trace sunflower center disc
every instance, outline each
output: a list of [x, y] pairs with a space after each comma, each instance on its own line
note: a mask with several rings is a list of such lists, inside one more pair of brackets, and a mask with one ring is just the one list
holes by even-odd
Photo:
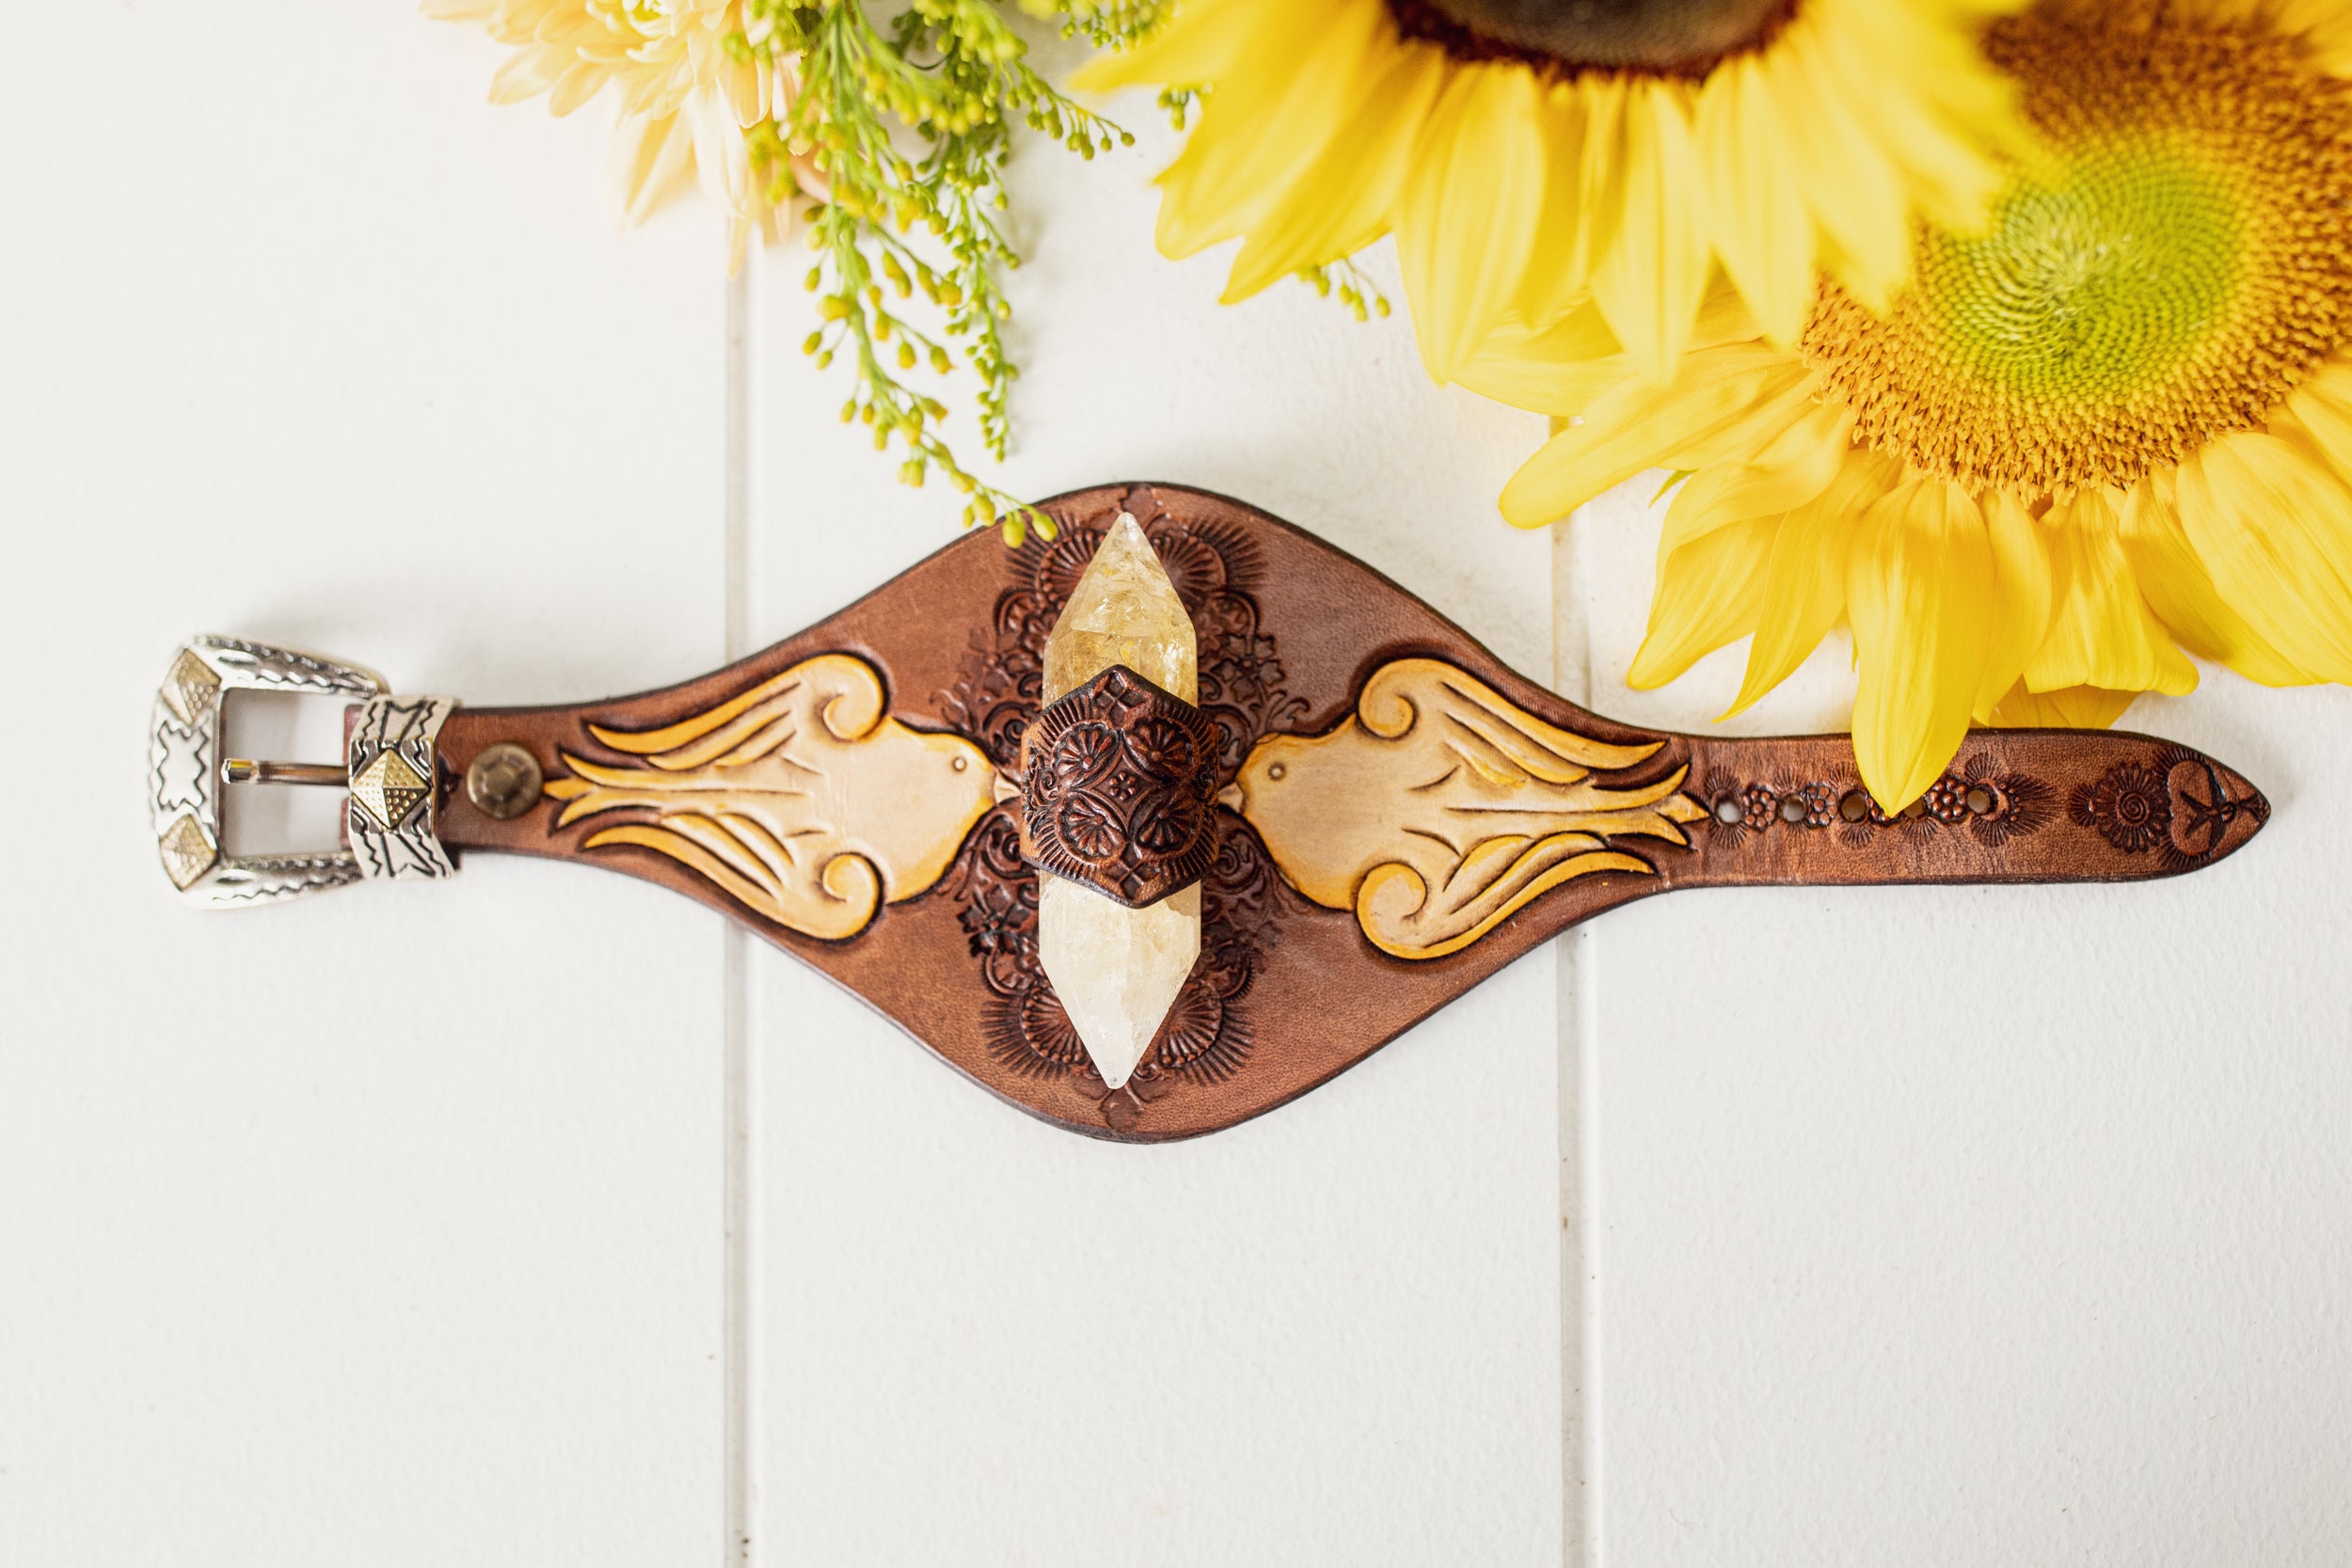
[[2122, 39], [2032, 17], [1996, 25], [1987, 52], [2024, 82], [2028, 115], [2059, 151], [2055, 165], [2013, 182], [1979, 236], [1923, 230], [1915, 249], [1915, 280], [1883, 319], [1825, 286], [1802, 346], [1835, 392], [1856, 407], [1858, 436], [1928, 472], [2040, 493], [2089, 483], [2126, 485], [2225, 433], [2253, 427], [2342, 338], [2352, 322], [2352, 279], [2341, 262], [2352, 239], [2352, 119], [2343, 90], [2307, 66], [2287, 40], [2166, 24]]
[[1684, 72], [1707, 68], [1726, 55], [1761, 46], [1795, 8], [1795, 0], [1390, 0], [1406, 35], [1431, 39], [1460, 59], [1521, 58], [1543, 65]]

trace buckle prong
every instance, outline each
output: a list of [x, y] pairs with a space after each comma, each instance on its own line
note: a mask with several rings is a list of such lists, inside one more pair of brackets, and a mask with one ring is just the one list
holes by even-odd
[[278, 784], [325, 786], [345, 789], [349, 788], [349, 774], [346, 766], [230, 758], [221, 765], [224, 781], [230, 784]]

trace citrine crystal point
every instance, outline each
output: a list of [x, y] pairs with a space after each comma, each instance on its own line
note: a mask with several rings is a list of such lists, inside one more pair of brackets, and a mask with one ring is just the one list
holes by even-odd
[[[1143, 1056], [1199, 957], [1201, 900], [1197, 883], [1143, 909], [1130, 909], [1091, 889], [1041, 872], [1038, 920], [1040, 961], [1101, 1078], [1113, 1088], [1125, 1085]], [[1087, 683], [1104, 669], [1122, 664], [1186, 703], [1198, 699], [1197, 644], [1189, 616], [1147, 536], [1132, 515], [1122, 513], [1073, 591], [1045, 645], [1043, 698], [1048, 703]]]
[[1187, 704], [1198, 701], [1197, 645], [1191, 620], [1147, 536], [1132, 515], [1122, 512], [1071, 594], [1049, 637], [1045, 652], [1043, 700], [1049, 703], [1086, 683], [1104, 670], [1121, 663]]
[[1112, 1089], [1124, 1085], [1144, 1055], [1200, 955], [1200, 893], [1197, 883], [1143, 909], [1130, 909], [1089, 888], [1045, 873], [1039, 888], [1040, 958], [1100, 1078]]

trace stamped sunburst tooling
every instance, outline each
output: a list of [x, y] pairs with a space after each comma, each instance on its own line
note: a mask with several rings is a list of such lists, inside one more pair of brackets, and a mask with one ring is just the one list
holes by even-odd
[[[1504, 667], [1467, 634], [1358, 561], [1242, 503], [1174, 486], [1112, 485], [1044, 502], [1059, 531], [1009, 551], [991, 534], [967, 535], [831, 619], [728, 668], [640, 697], [506, 710], [386, 695], [374, 676], [307, 656], [215, 638], [193, 642], [171, 664], [155, 708], [151, 801], [159, 857], [171, 882], [202, 904], [259, 900], [371, 877], [446, 876], [466, 849], [542, 855], [631, 873], [697, 897], [835, 977], [986, 1088], [1053, 1122], [1102, 1136], [1152, 1142], [1225, 1128], [1315, 1086], [1563, 928], [1631, 898], [1708, 885], [2129, 880], [2210, 866], [2254, 836], [2269, 806], [2243, 776], [2196, 751], [2140, 736], [2078, 731], [1973, 731], [1944, 777], [1901, 813], [1883, 813], [1863, 786], [1847, 736], [1717, 740], [1633, 729], [1575, 707]], [[347, 784], [352, 850], [257, 863], [219, 856], [219, 698], [237, 685], [344, 694], [357, 713], [347, 769], [236, 761], [240, 777]], [[1082, 925], [1171, 910], [1190, 933], [1186, 960], [1120, 1016], [1152, 1016], [1108, 1070], [1057, 983], [1101, 942], [1054, 956], [1056, 903], [1079, 911]], [[1131, 589], [1165, 594], [1174, 623], [1136, 603], [1098, 626], [1085, 608], [1054, 638], [1103, 551]], [[1129, 635], [1140, 627], [1168, 649], [1156, 674]], [[1077, 633], [1130, 638], [1073, 653]]]

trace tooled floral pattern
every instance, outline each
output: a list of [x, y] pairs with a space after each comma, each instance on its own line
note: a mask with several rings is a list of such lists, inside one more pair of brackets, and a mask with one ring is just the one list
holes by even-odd
[[2071, 814], [2079, 824], [2095, 829], [2114, 847], [2128, 853], [2142, 853], [2163, 840], [2171, 823], [2171, 809], [2164, 774], [2153, 768], [2134, 762], [2112, 767], [2096, 784], [2077, 788], [2071, 802]]
[[[1971, 832], [1987, 845], [1997, 848], [2013, 838], [2034, 834], [2052, 819], [2054, 794], [2049, 784], [2029, 776], [2002, 773], [1982, 754], [1971, 758], [1962, 776], [1970, 787], [1962, 800], [1972, 814], [1967, 822]], [[1988, 810], [1976, 815], [1976, 806], [1989, 800]]]
[[1199, 879], [1215, 851], [1211, 804], [1216, 783], [1217, 732], [1202, 714], [1122, 667], [1113, 667], [1047, 706], [1027, 730], [1025, 746], [1024, 852], [1035, 863], [1139, 909]]
[[1201, 879], [1202, 913], [1201, 955], [1126, 1086], [1110, 1090], [1095, 1072], [1079, 1037], [1044, 976], [1037, 953], [1037, 872], [1022, 859], [1017, 802], [1003, 802], [978, 823], [942, 886], [960, 904], [959, 919], [991, 996], [984, 1023], [989, 1052], [1000, 1066], [1022, 1077], [1066, 1077], [1095, 1101], [1107, 1126], [1123, 1132], [1137, 1125], [1145, 1107], [1182, 1084], [1221, 1084], [1244, 1068], [1254, 1043], [1246, 999], [1274, 926], [1291, 899], [1256, 834], [1236, 816], [1219, 808], [1215, 816], [1215, 852]]
[[1001, 768], [1018, 770], [1024, 731], [1041, 704], [1045, 642], [1064, 605], [1122, 506], [1138, 518], [1193, 621], [1198, 649], [1198, 706], [1217, 728], [1220, 784], [1229, 781], [1258, 738], [1305, 714], [1306, 703], [1287, 693], [1276, 639], [1263, 633], [1252, 588], [1264, 568], [1257, 545], [1237, 528], [1175, 519], [1151, 489], [1138, 486], [1093, 521], [1065, 522], [1052, 542], [1034, 533], [1009, 556], [1011, 585], [998, 596], [990, 628], [976, 633], [957, 682], [937, 699], [944, 721], [977, 741]]
[[2051, 819], [2053, 792], [2045, 783], [2031, 776], [2004, 772], [1982, 753], [1970, 757], [1960, 772], [1944, 774], [1902, 812], [1887, 814], [1852, 776], [1837, 781], [1783, 776], [1767, 783], [1714, 776], [1698, 782], [1692, 789], [1707, 809], [1709, 836], [1729, 847], [1759, 833], [1833, 830], [1837, 840], [1854, 848], [1867, 846], [1888, 829], [1916, 833], [1963, 827], [1986, 846], [1997, 847], [2013, 838], [2035, 833]]
[[[1272, 928], [1292, 899], [1255, 832], [1230, 810], [1213, 813], [1213, 854], [1203, 875], [1201, 956], [1129, 1083], [1116, 1091], [1103, 1085], [1043, 974], [1037, 956], [1037, 871], [1022, 860], [1020, 800], [1000, 802], [973, 831], [940, 890], [959, 904], [959, 918], [991, 996], [986, 1022], [989, 1049], [1000, 1066], [1022, 1076], [1064, 1076], [1096, 1100], [1105, 1123], [1120, 1132], [1136, 1127], [1147, 1105], [1183, 1085], [1221, 1083], [1244, 1069], [1253, 1044], [1247, 997]], [[989, 630], [976, 634], [957, 682], [936, 699], [941, 718], [978, 744], [1008, 776], [1019, 780], [1025, 736], [1041, 704], [1045, 643], [1064, 604], [1122, 508], [1138, 518], [1193, 621], [1198, 647], [1198, 706], [1216, 729], [1215, 786], [1229, 784], [1257, 740], [1305, 714], [1307, 704], [1286, 691], [1276, 639], [1262, 632], [1253, 588], [1263, 568], [1258, 546], [1238, 529], [1177, 520], [1150, 488], [1138, 486], [1089, 520], [1066, 520], [1052, 542], [1035, 535], [1009, 557], [1010, 584], [998, 597]]]
[[[2004, 771], [1981, 752], [1956, 772], [1943, 775], [1900, 813], [1887, 814], [1857, 782], [1800, 781], [1786, 777], [1764, 783], [1721, 776], [1703, 780], [1693, 789], [1707, 809], [1710, 836], [1729, 848], [1756, 834], [1834, 827], [1836, 839], [1853, 847], [1865, 847], [1889, 830], [1917, 835], [1963, 828], [1990, 847], [2037, 832], [2060, 816], [2060, 795], [2042, 779]], [[2092, 783], [2077, 786], [2063, 800], [2063, 815], [2126, 855], [2154, 854], [2169, 870], [2187, 870], [2220, 853], [2240, 817], [2267, 821], [2268, 802], [2256, 792], [2234, 793], [2223, 773], [2199, 752], [2173, 745], [2147, 759], [2118, 762]]]
[[2096, 831], [2118, 849], [2132, 855], [2153, 850], [2169, 869], [2185, 871], [2220, 852], [2233, 824], [2243, 815], [2259, 824], [2268, 821], [2269, 805], [2258, 792], [2234, 796], [2210, 760], [2185, 747], [2168, 747], [2149, 764], [2127, 762], [2111, 767], [2096, 783], [2076, 788], [2069, 802], [2069, 814], [2078, 825]]

